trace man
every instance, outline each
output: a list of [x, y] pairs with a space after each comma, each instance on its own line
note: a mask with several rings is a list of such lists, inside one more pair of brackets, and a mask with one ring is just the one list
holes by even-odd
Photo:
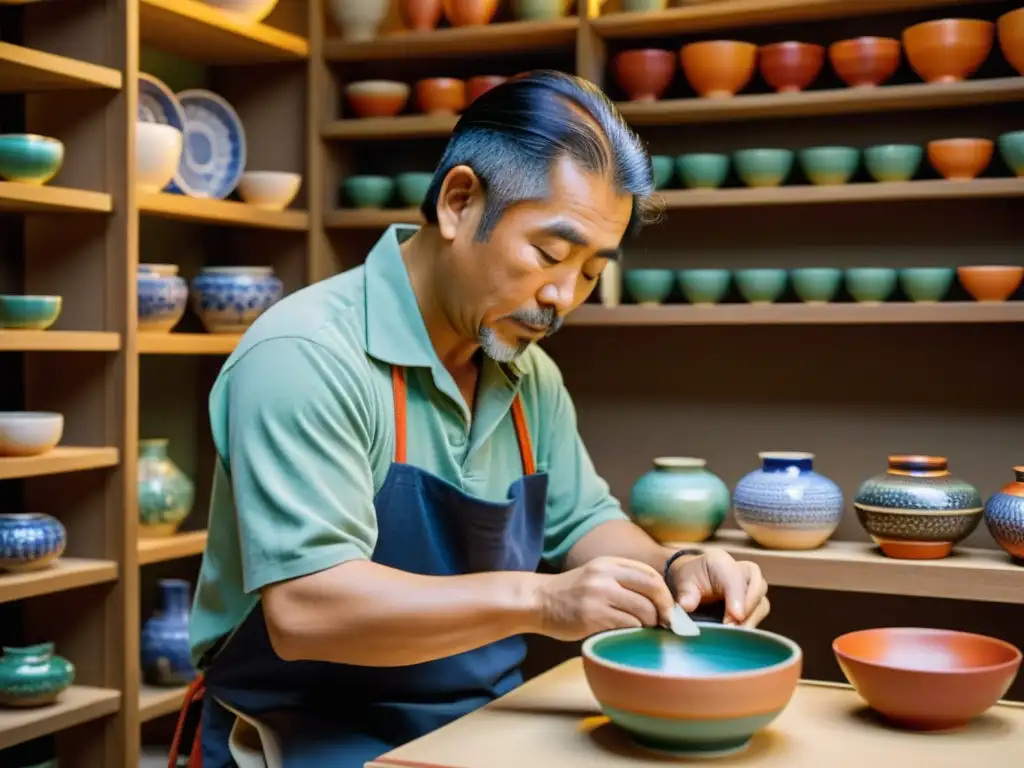
[[[725, 600], [725, 621], [754, 625], [767, 614], [766, 585], [757, 567], [718, 552], [681, 554], [656, 543], [629, 520], [596, 472], [578, 435], [574, 409], [555, 363], [536, 345], [591, 294], [606, 263], [619, 258], [622, 238], [645, 223], [653, 187], [650, 157], [604, 96], [589, 83], [560, 73], [541, 72], [515, 78], [473, 102], [456, 127], [423, 204], [425, 227], [392, 226], [375, 245], [364, 266], [306, 288], [281, 301], [254, 324], [221, 371], [210, 397], [211, 427], [219, 459], [211, 505], [210, 532], [190, 627], [194, 656], [206, 676], [201, 738], [203, 768], [242, 765], [254, 752], [272, 768], [352, 768], [483, 705], [519, 685], [526, 632], [572, 641], [611, 628], [667, 625], [674, 599], [687, 610]], [[542, 559], [559, 569], [555, 574], [536, 572]]]

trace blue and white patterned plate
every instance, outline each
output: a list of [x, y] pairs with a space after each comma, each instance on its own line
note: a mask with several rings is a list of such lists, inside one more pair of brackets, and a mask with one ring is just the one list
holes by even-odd
[[146, 73], [138, 73], [138, 120], [142, 122], [158, 123], [171, 125], [184, 133], [185, 125], [185, 113], [173, 91], [159, 79]]
[[228, 102], [213, 92], [201, 89], [190, 89], [178, 93], [177, 97], [185, 114], [184, 146], [178, 171], [171, 185], [172, 189], [196, 197], [224, 199], [234, 190], [245, 169], [247, 148], [244, 128], [237, 114]]

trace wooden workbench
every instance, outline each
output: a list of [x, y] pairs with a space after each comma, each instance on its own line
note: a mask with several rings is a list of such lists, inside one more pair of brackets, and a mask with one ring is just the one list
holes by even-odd
[[972, 764], [1004, 768], [1024, 765], [1024, 705], [1005, 703], [994, 708], [961, 732], [923, 734], [898, 730], [882, 723], [848, 685], [812, 682], [802, 683], [786, 710], [770, 727], [756, 735], [747, 753], [713, 760], [667, 758], [636, 749], [625, 735], [602, 716], [584, 677], [581, 660], [577, 657], [532, 680], [504, 698], [437, 731], [394, 750], [367, 764], [367, 768], [628, 768], [677, 764], [764, 768], [907, 768], [918, 765], [930, 768], [969, 768]]

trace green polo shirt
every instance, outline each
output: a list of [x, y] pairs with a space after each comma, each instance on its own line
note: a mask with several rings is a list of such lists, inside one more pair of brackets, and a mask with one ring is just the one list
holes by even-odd
[[391, 366], [404, 366], [407, 380], [407, 461], [474, 495], [494, 502], [506, 499], [510, 485], [523, 474], [510, 408], [516, 394], [521, 394], [539, 471], [549, 474], [543, 558], [557, 565], [577, 540], [600, 523], [626, 517], [595, 470], [578, 434], [575, 411], [556, 364], [534, 345], [513, 364], [484, 363], [473, 414], [432, 347], [400, 253], [400, 244], [416, 227], [392, 225], [375, 245], [364, 265], [305, 288], [280, 301], [251, 327], [221, 370], [210, 394], [209, 411], [217, 459], [210, 509], [209, 532], [191, 617], [191, 644], [195, 661], [219, 638], [235, 629], [258, 602], [261, 587], [373, 555], [377, 531], [374, 501], [395, 454]]

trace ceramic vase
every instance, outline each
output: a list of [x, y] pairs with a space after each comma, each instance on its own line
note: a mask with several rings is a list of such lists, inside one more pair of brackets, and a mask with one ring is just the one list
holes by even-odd
[[143, 676], [146, 683], [155, 686], [179, 686], [189, 684], [196, 677], [196, 670], [192, 663], [189, 636], [190, 588], [188, 582], [180, 579], [163, 579], [158, 582], [160, 594], [160, 607], [143, 625], [141, 637], [141, 660]]
[[730, 499], [729, 489], [719, 477], [707, 469], [705, 459], [685, 457], [661, 457], [653, 460], [654, 468], [639, 478], [632, 488], [630, 504], [631, 512], [637, 524], [659, 542], [702, 542], [713, 536], [727, 516]]
[[194, 485], [190, 478], [175, 465], [168, 455], [167, 448], [169, 443], [167, 439], [139, 440], [138, 472], [137, 487], [139, 515], [139, 538], [155, 538], [173, 535], [190, 512], [194, 501]]
[[386, 0], [329, 0], [329, 9], [334, 22], [341, 28], [343, 39], [349, 41], [360, 41], [369, 40], [375, 37], [379, 27], [386, 17], [390, 3]]
[[37, 513], [25, 514], [0, 514], [0, 571], [20, 572], [38, 570], [49, 567], [64, 551], [66, 544], [66, 531], [61, 522], [49, 515]]
[[137, 275], [137, 316], [138, 330], [142, 332], [169, 332], [181, 319], [187, 307], [188, 289], [186, 281], [177, 274], [178, 266], [168, 265], [161, 267], [140, 264]]
[[841, 520], [844, 507], [843, 493], [836, 483], [813, 470], [814, 454], [802, 452], [761, 452], [761, 468], [744, 475], [733, 492], [733, 508], [738, 525], [762, 547], [784, 550], [810, 550], [822, 546], [837, 528]]
[[49, 705], [56, 702], [62, 692], [72, 684], [75, 676], [75, 667], [70, 661], [54, 654], [54, 643], [44, 643], [20, 648], [4, 647], [0, 662], [0, 705], [7, 707], [33, 707]]
[[192, 298], [195, 309], [207, 331], [211, 333], [224, 333], [243, 334], [259, 316], [281, 298], [284, 284], [273, 273], [271, 267], [210, 267], [203, 270], [192, 282]]
[[971, 484], [950, 475], [947, 458], [939, 456], [894, 455], [889, 457], [887, 471], [870, 478], [859, 487], [854, 504], [859, 521], [885, 555], [898, 559], [938, 559], [948, 555], [955, 544], [967, 537], [977, 526], [982, 518], [983, 506], [980, 494]]
[[1015, 559], [1024, 561], [1024, 465], [1012, 468], [1016, 479], [991, 496], [985, 505], [983, 514], [986, 525], [991, 535], [1002, 548]]

